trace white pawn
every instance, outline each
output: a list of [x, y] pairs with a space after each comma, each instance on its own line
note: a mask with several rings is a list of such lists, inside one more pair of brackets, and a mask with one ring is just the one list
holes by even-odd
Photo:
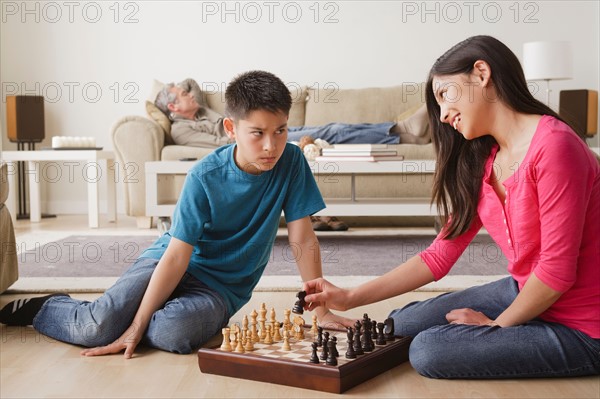
[[266, 332], [265, 337], [263, 342], [268, 345], [273, 343], [272, 337], [271, 326], [269, 323], [267, 326], [266, 324]]
[[283, 345], [282, 349], [285, 351], [291, 351], [291, 347], [289, 341], [289, 331], [285, 330], [284, 329], [283, 336]]

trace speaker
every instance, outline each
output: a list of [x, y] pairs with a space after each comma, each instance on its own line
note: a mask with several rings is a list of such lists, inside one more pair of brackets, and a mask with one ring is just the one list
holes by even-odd
[[598, 123], [598, 92], [594, 90], [564, 90], [560, 91], [559, 106], [559, 115], [573, 127], [578, 135], [583, 138], [590, 137], [597, 133]]
[[19, 96], [6, 96], [7, 122], [7, 133], [8, 137], [11, 142], [41, 142], [45, 136], [44, 109], [44, 96], [17, 95]]

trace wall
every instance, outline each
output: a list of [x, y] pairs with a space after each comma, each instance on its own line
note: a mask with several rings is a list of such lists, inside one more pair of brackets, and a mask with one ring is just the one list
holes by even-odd
[[[114, 122], [124, 115], [145, 114], [143, 104], [154, 78], [164, 81], [178, 81], [190, 76], [205, 83], [206, 89], [223, 88], [238, 72], [259, 68], [274, 72], [290, 85], [332, 85], [342, 88], [396, 85], [405, 82], [421, 82], [437, 57], [454, 44], [471, 35], [490, 34], [502, 40], [521, 58], [523, 42], [539, 40], [565, 40], [573, 43], [574, 79], [552, 82], [551, 105], [557, 109], [559, 89], [599, 88], [599, 7], [597, 1], [460, 1], [454, 2], [414, 1], [265, 1], [247, 2], [227, 1], [136, 1], [78, 2], [2, 1], [1, 45], [2, 128], [5, 132], [5, 96], [13, 94], [43, 94], [46, 98], [46, 139], [40, 146], [50, 146], [50, 136], [94, 136], [98, 144], [106, 149], [112, 149], [109, 133]], [[86, 213], [86, 188], [80, 178], [69, 179], [65, 177], [43, 187], [44, 211], [59, 213]], [[531, 88], [541, 100], [545, 99], [544, 84], [534, 83]], [[2, 133], [2, 149], [16, 149], [16, 145], [8, 141]], [[122, 192], [119, 187], [119, 202], [122, 206]], [[591, 144], [598, 146], [597, 136]]]

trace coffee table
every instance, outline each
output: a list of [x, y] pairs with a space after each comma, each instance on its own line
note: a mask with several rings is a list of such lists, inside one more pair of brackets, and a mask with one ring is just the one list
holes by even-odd
[[[362, 174], [432, 174], [435, 169], [435, 160], [408, 160], [400, 161], [363, 162], [362, 161], [308, 162], [314, 175], [324, 178], [333, 177], [337, 174], [351, 175], [351, 197], [345, 200], [341, 199], [325, 199], [326, 205], [325, 209], [315, 215], [322, 216], [433, 216], [437, 215], [435, 206], [430, 206], [430, 198], [396, 199], [357, 199], [355, 192], [355, 176]], [[158, 203], [158, 175], [185, 175], [188, 171], [197, 161], [154, 161], [145, 163], [146, 189], [146, 216], [159, 217], [170, 217], [175, 209], [175, 203]]]
[[[84, 161], [85, 175], [74, 172], [73, 177], [78, 176], [87, 180], [89, 228], [99, 228], [99, 181], [104, 173], [107, 189], [107, 215], [109, 221], [116, 221], [116, 190], [114, 153], [109, 151], [91, 150], [85, 149], [81, 150], [47, 150], [25, 151], [1, 151], [0, 158], [8, 163], [9, 173], [9, 181], [11, 194], [6, 203], [15, 223], [16, 219], [16, 204], [17, 192], [16, 188], [17, 168], [16, 162], [23, 161], [28, 163], [27, 171], [29, 183], [30, 222], [41, 222], [41, 181], [56, 182], [56, 176], [45, 176], [44, 169], [40, 166], [41, 162], [59, 162]], [[105, 174], [100, 161], [106, 162]], [[67, 165], [67, 168], [75, 166]]]

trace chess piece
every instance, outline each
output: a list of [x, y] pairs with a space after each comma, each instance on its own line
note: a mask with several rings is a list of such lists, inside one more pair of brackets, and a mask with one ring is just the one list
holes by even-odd
[[289, 341], [289, 331], [285, 330], [284, 329], [283, 336], [283, 344], [282, 349], [285, 351], [291, 351], [291, 347]]
[[328, 350], [328, 341], [329, 339], [327, 331], [325, 334], [324, 332], [324, 338], [322, 347], [322, 351], [320, 357], [320, 359], [325, 361], [327, 360], [329, 351]]
[[259, 342], [259, 336], [257, 328], [257, 318], [258, 314], [255, 309], [250, 315], [251, 317], [251, 323], [250, 321], [251, 327], [251, 337], [253, 342]]
[[314, 313], [312, 317], [312, 324], [311, 333], [313, 334], [313, 338], [317, 336], [318, 330], [318, 322], [317, 317]]
[[312, 351], [310, 359], [311, 364], [312, 363], [318, 364], [320, 363], [319, 358], [317, 354], [317, 348], [318, 346], [316, 342], [313, 342], [311, 345]]
[[393, 341], [395, 340], [394, 327], [394, 320], [391, 318], [387, 318], [384, 323], [385, 325], [385, 330], [384, 328], [386, 342], [387, 341]]
[[299, 291], [296, 296], [299, 299], [297, 300], [292, 308], [293, 313], [302, 315], [304, 312], [304, 307], [306, 303], [304, 299], [307, 294], [306, 291]]
[[370, 321], [367, 321], [366, 325], [363, 328], [363, 334], [361, 338], [364, 353], [365, 352], [371, 352], [374, 350], [374, 346], [373, 342], [371, 338], [371, 334]]
[[335, 354], [337, 351], [335, 347], [335, 342], [332, 338], [332, 340], [328, 341], [327, 345], [328, 349], [328, 355], [326, 359], [326, 364], [332, 366], [337, 366], [338, 363]]
[[322, 327], [318, 327], [318, 332], [317, 343], [320, 348], [323, 344], [323, 329]]
[[371, 328], [371, 337], [372, 341], [377, 339], [378, 336], [377, 331], [377, 323], [375, 320], [371, 320], [371, 324], [370, 322]]
[[386, 345], [387, 343], [384, 333], [384, 327], [385, 327], [384, 323], [380, 323], [377, 323], [377, 328], [379, 331], [377, 337], [376, 344], [379, 345]]
[[266, 327], [265, 337], [263, 342], [268, 345], [273, 343], [271, 330], [271, 326], [269, 323]]
[[299, 340], [303, 340], [305, 338], [304, 333], [304, 329], [305, 321], [302, 317], [298, 316], [294, 316], [294, 325], [297, 333], [295, 337]]
[[345, 357], [349, 359], [353, 359], [357, 357], [353, 347], [354, 341], [353, 343], [354, 336], [354, 332], [352, 328], [348, 326], [347, 331], [347, 350], [345, 354]]
[[244, 345], [243, 343], [244, 339], [240, 336], [240, 337], [236, 346], [235, 351], [237, 353], [245, 353]]
[[290, 331], [291, 329], [292, 331], [292, 324], [290, 318], [291, 310], [289, 309], [285, 309], [284, 314], [284, 320], [283, 324], [284, 330]]
[[333, 336], [332, 338], [331, 336], [331, 341], [329, 341], [334, 343], [333, 348], [333, 354], [336, 358], [339, 357], [339, 353], [337, 349], [337, 337]]
[[282, 336], [280, 332], [279, 323], [275, 322], [273, 325], [273, 341], [278, 342], [279, 342], [282, 340]]
[[363, 355], [364, 353], [361, 342], [361, 335], [360, 322], [355, 323], [354, 338], [354, 348], [353, 348], [356, 355]]
[[266, 332], [266, 324], [265, 326], [266, 319], [266, 315], [267, 311], [265, 302], [264, 304], [263, 302], [259, 311], [259, 316], [258, 320], [260, 324], [260, 331], [259, 338], [260, 336], [260, 341], [264, 341]]
[[251, 334], [248, 334], [245, 340], [245, 346], [244, 348], [246, 352], [249, 352], [254, 351], [254, 342]]
[[222, 344], [220, 348], [223, 351], [230, 352], [233, 350], [232, 349], [230, 341], [230, 329], [228, 328], [223, 328], [222, 330], [223, 340]]

